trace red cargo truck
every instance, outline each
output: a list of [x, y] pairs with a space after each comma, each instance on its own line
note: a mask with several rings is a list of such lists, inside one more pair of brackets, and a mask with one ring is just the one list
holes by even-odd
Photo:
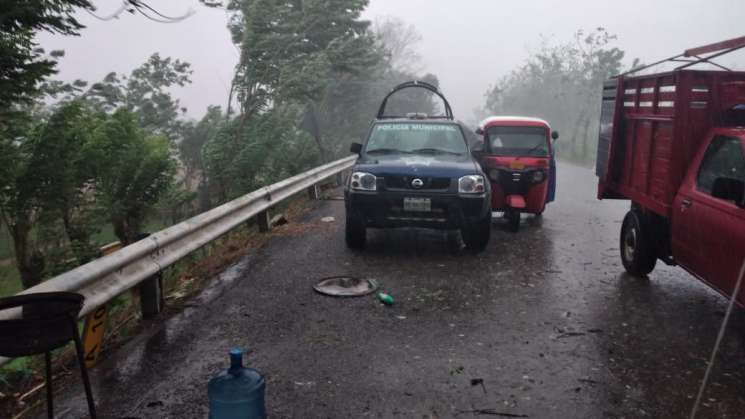
[[[662, 61], [683, 62], [676, 70], [658, 74], [634, 75], [651, 65], [611, 79], [604, 85], [596, 166], [599, 199], [631, 199], [631, 208], [623, 220], [620, 237], [620, 253], [625, 270], [633, 275], [644, 276], [652, 271], [658, 259], [669, 264], [677, 264], [727, 297], [733, 293], [740, 267], [745, 257], [745, 72], [731, 71], [715, 63], [711, 59], [745, 47], [745, 37], [689, 50], [678, 56]], [[740, 292], [736, 301], [745, 307], [745, 292]], [[717, 69], [697, 70], [691, 68], [702, 64]]]

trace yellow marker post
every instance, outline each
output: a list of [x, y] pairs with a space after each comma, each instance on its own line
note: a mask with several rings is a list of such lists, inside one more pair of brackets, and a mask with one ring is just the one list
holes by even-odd
[[[97, 308], [86, 317], [83, 338], [84, 351], [86, 367], [91, 368], [96, 364], [102, 347], [105, 334], [105, 328], [108, 311], [106, 306], [104, 305]], [[107, 245], [101, 248], [101, 252], [104, 256], [119, 250], [122, 246], [118, 241]]]
[[101, 350], [105, 333], [105, 325], [107, 317], [107, 307], [104, 305], [99, 307], [86, 317], [84, 335], [83, 334], [85, 361], [87, 368], [92, 368], [96, 363]]

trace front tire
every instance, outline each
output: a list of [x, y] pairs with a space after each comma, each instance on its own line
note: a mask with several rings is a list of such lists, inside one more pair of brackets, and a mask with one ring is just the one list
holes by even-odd
[[491, 213], [489, 216], [482, 220], [471, 225], [466, 226], [460, 230], [466, 249], [475, 252], [482, 252], [486, 247], [490, 239], [491, 231]]
[[348, 248], [358, 250], [365, 248], [366, 238], [366, 230], [365, 221], [362, 215], [355, 211], [348, 211], [346, 215], [345, 234], [346, 243]]
[[514, 232], [518, 232], [520, 225], [520, 219], [521, 219], [519, 211], [512, 210], [508, 210], [505, 214], [505, 218], [507, 219], [508, 223], [508, 227], [509, 231]]
[[643, 221], [643, 219], [639, 213], [635, 211], [629, 211], [624, 218], [621, 230], [619, 247], [623, 265], [627, 272], [632, 275], [638, 277], [644, 277], [654, 270], [657, 259], [651, 230]]

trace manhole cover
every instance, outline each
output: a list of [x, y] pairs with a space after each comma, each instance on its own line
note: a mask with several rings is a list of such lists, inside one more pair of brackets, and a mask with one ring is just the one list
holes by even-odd
[[378, 287], [377, 283], [371, 279], [366, 279], [344, 276], [337, 276], [323, 279], [314, 286], [314, 290], [325, 295], [340, 297], [348, 297], [363, 296], [374, 292]]

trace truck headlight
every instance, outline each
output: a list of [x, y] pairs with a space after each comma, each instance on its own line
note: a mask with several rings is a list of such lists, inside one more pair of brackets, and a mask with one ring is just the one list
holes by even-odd
[[538, 170], [533, 173], [533, 174], [531, 179], [533, 183], [539, 183], [543, 182], [546, 178], [545, 174], [542, 170]]
[[354, 172], [351, 177], [351, 181], [350, 185], [352, 190], [371, 191], [376, 191], [377, 187], [377, 179], [375, 175], [369, 173], [363, 172]]
[[485, 189], [485, 185], [483, 176], [477, 175], [468, 175], [460, 178], [458, 184], [458, 192], [465, 194], [477, 194], [484, 193]]

